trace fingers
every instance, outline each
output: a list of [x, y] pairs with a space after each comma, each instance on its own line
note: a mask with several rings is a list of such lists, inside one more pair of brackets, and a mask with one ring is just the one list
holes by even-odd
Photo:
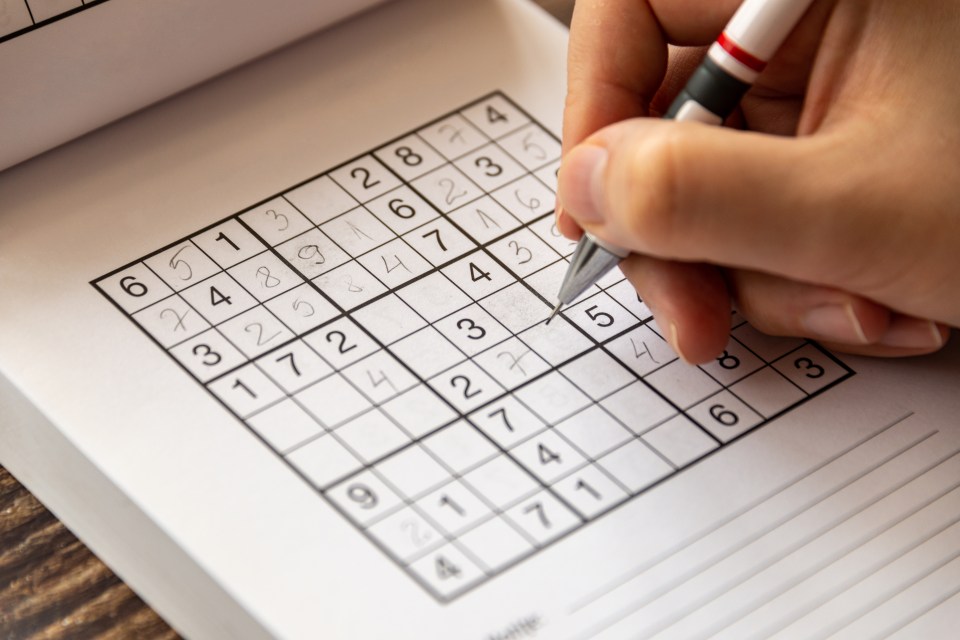
[[792, 281], [762, 273], [739, 270], [733, 270], [726, 273], [730, 291], [739, 312], [758, 330], [771, 335], [806, 337], [831, 343], [862, 346], [876, 343], [886, 331], [890, 323], [891, 313], [887, 308], [860, 297], [834, 289]]
[[[950, 334], [949, 327], [935, 322], [898, 314], [893, 314], [887, 333], [881, 343], [864, 346], [832, 343], [828, 341], [821, 341], [822, 345], [833, 351], [873, 357], [907, 357], [923, 355], [939, 350], [948, 341]], [[932, 344], [940, 344], [936, 347], [895, 346], [899, 343], [910, 345], [924, 340]]]
[[792, 281], [765, 274], [740, 270], [724, 272], [706, 265], [665, 261], [645, 256], [632, 255], [621, 264], [621, 268], [642, 299], [652, 311], [664, 336], [681, 358], [691, 364], [710, 362], [724, 350], [729, 338], [731, 295], [740, 314], [758, 330], [773, 335], [815, 339], [831, 350], [860, 355], [890, 357], [915, 356], [935, 352], [944, 346], [949, 336], [949, 328], [941, 324], [897, 313], [862, 297], [834, 289]]
[[[601, 2], [591, 0], [578, 2], [574, 8], [567, 62], [567, 107], [564, 114], [563, 133], [564, 149], [569, 149], [600, 128], [625, 119], [649, 114], [650, 103], [660, 89], [667, 66], [667, 45], [700, 46], [709, 44], [717, 37], [742, 0], [608, 0]], [[811, 13], [818, 19], [807, 19], [787, 43], [787, 55], [795, 48], [809, 54], [818, 39], [831, 1], [822, 0]], [[801, 74], [800, 81], [788, 83], [799, 91], [805, 86], [805, 74]], [[677, 68], [685, 68], [687, 54], [681, 52]], [[673, 83], [687, 74], [669, 76], [668, 80]], [[802, 59], [804, 67], [812, 56], [804, 55]], [[777, 61], [771, 65], [776, 72], [782, 63]], [[691, 58], [699, 58], [700, 52], [692, 52]], [[786, 67], [795, 66], [793, 61], [787, 60]]]
[[633, 251], [667, 259], [704, 262], [768, 272], [802, 281], [844, 284], [844, 280], [923, 229], [917, 220], [885, 219], [883, 208], [870, 206], [881, 189], [845, 156], [862, 146], [841, 138], [850, 132], [800, 138], [786, 138], [690, 123], [669, 122], [640, 118], [607, 127], [568, 153], [559, 173], [559, 197], [563, 210], [582, 228]]
[[[664, 113], [703, 57], [706, 48], [672, 47], [668, 52], [667, 41], [697, 44], [705, 44], [713, 40], [739, 4], [739, 0], [699, 3], [695, 0], [669, 1], [614, 0], [607, 2], [581, 2], [576, 4], [572, 21], [568, 51], [568, 85], [562, 136], [564, 153], [589, 135], [606, 126], [630, 118]], [[577, 238], [581, 233], [579, 227], [568, 218], [565, 222], [558, 202], [557, 226], [566, 237]]]
[[946, 328], [933, 322], [896, 313], [883, 306], [859, 296], [830, 288], [796, 282], [761, 273], [738, 270], [726, 272], [727, 283], [738, 310], [755, 328], [767, 334], [812, 338], [837, 351], [874, 356], [911, 356], [934, 352], [944, 346], [948, 332]]
[[580, 2], [576, 4], [572, 20], [568, 53], [568, 86], [562, 138], [565, 150], [578, 143], [590, 134], [606, 125], [628, 118], [646, 114], [648, 104], [660, 83], [666, 66], [666, 44], [658, 24], [647, 2], [640, 0], [615, 0], [608, 2]]
[[731, 310], [729, 294], [720, 271], [711, 266], [665, 261], [633, 254], [621, 263], [621, 269], [654, 315], [667, 340], [682, 359], [689, 363], [702, 363], [712, 360], [722, 351], [728, 340]]
[[886, 333], [878, 343], [864, 346], [838, 344], [822, 341], [823, 345], [835, 351], [874, 357], [904, 357], [924, 355], [937, 351], [945, 345], [950, 335], [950, 328], [938, 323], [900, 314], [893, 314]]
[[[682, 89], [689, 77], [703, 58], [707, 48], [683, 48], [671, 47], [669, 51], [669, 59], [665, 78], [650, 100], [649, 106], [638, 94], [634, 96], [636, 104], [626, 104], [621, 113], [591, 110], [594, 102], [601, 102], [605, 109], [614, 103], [608, 98], [593, 100], [585, 97], [577, 98], [572, 97], [597, 89], [585, 85], [580, 93], [571, 92], [564, 120], [565, 125], [564, 148], [570, 148], [584, 137], [602, 127], [622, 119], [648, 113], [652, 116], [658, 117], [665, 113], [673, 99]], [[556, 220], [558, 228], [564, 236], [576, 240], [582, 235], [582, 230], [569, 215], [564, 215], [558, 199], [556, 210]], [[613, 85], [600, 83], [598, 90], [605, 92], [613, 90]], [[570, 38], [575, 39], [573, 33]]]
[[558, 206], [556, 210], [556, 222], [558, 231], [566, 238], [576, 241], [582, 236], [582, 230], [570, 216], [564, 213], [562, 209]]

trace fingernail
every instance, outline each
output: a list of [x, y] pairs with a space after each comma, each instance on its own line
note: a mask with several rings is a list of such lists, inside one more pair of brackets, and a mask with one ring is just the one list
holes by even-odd
[[914, 349], [938, 349], [944, 345], [944, 339], [939, 327], [935, 322], [904, 316], [896, 316], [879, 342], [882, 345], [892, 347]]
[[602, 202], [603, 176], [608, 157], [606, 149], [592, 145], [582, 145], [575, 148], [565, 156], [560, 172], [559, 191], [559, 199], [562, 209], [580, 222], [598, 222], [602, 219], [601, 206]]
[[679, 357], [687, 364], [693, 364], [690, 359], [686, 357], [680, 345], [680, 340], [678, 327], [676, 323], [671, 322], [669, 327], [670, 339], [669, 341], [672, 347]]
[[843, 305], [826, 305], [813, 308], [802, 315], [800, 322], [804, 329], [811, 334], [810, 337], [846, 344], [868, 344], [868, 340], [851, 304]]

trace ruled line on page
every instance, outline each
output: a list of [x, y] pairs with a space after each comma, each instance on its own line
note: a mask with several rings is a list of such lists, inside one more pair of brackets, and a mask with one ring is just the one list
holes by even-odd
[[[609, 594], [695, 543], [708, 537], [729, 524], [772, 499], [785, 492], [832, 464], [882, 436], [914, 415], [911, 411], [887, 424], [876, 432], [864, 437], [758, 498], [728, 516], [709, 529], [699, 533], [695, 536], [678, 544], [599, 588], [574, 603], [567, 613], [571, 615], [601, 600]], [[883, 464], [913, 447], [936, 435], [939, 431], [932, 431], [909, 442], [902, 448], [878, 463]], [[790, 515], [786, 516], [779, 522], [788, 521], [801, 512], [806, 506]], [[851, 483], [874, 470], [868, 469], [852, 479]]]

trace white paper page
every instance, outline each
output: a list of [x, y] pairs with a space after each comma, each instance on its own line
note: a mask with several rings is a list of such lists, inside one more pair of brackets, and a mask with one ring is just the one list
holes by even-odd
[[[958, 610], [957, 472], [960, 349], [902, 363], [831, 356], [809, 344], [765, 338], [738, 322], [726, 357], [705, 368], [681, 368], [630, 291], [614, 277], [545, 332], [542, 322], [568, 246], [550, 234], [550, 191], [562, 102], [565, 37], [559, 25], [523, 3], [413, 0], [384, 8], [1, 175], [0, 272], [6, 294], [0, 324], [0, 371], [49, 416], [61, 432], [257, 620], [279, 637], [587, 638], [678, 637], [856, 636], [943, 637]], [[0, 461], [27, 478], [12, 446], [31, 437], [5, 421]], [[95, 497], [68, 523], [79, 531], [124, 517], [98, 509]], [[57, 473], [27, 482], [45, 501], [56, 501]], [[306, 303], [325, 323], [305, 326]], [[245, 310], [229, 319], [217, 314], [234, 304]]]
[[101, 0], [83, 3], [79, 0], [0, 0], [0, 141], [0, 170], [299, 38], [383, 0], [280, 0], [225, 0], [144, 2], [139, 0]]

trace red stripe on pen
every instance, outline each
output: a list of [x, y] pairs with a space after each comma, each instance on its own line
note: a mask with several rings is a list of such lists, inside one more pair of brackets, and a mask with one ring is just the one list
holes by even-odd
[[727, 37], [725, 33], [721, 33], [717, 40], [718, 44], [735, 59], [757, 73], [762, 72], [768, 63], [752, 55], [746, 51], [740, 48], [737, 44]]

